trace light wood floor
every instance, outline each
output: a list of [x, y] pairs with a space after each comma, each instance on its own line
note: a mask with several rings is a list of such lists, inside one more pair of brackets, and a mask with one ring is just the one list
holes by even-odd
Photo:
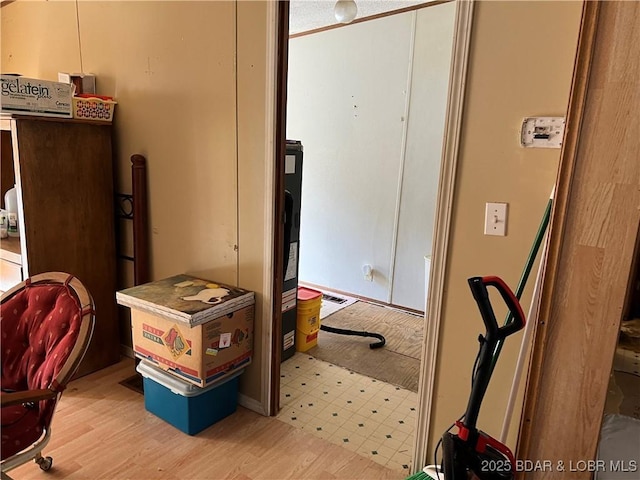
[[53, 456], [54, 466], [50, 472], [43, 472], [32, 462], [8, 472], [15, 479], [137, 479], [228, 479], [241, 480], [264, 479], [402, 479], [402, 474], [384, 467], [355, 453], [297, 429], [274, 418], [264, 417], [241, 407], [235, 413], [192, 438], [144, 410], [143, 396], [117, 383], [133, 374], [133, 360], [125, 359], [118, 364], [71, 383], [62, 398], [54, 419], [51, 442], [43, 454]]

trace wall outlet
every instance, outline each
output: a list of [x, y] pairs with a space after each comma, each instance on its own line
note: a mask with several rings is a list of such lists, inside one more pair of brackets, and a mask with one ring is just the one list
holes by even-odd
[[366, 264], [362, 267], [363, 274], [366, 281], [373, 282], [373, 270], [371, 266], [372, 265]]

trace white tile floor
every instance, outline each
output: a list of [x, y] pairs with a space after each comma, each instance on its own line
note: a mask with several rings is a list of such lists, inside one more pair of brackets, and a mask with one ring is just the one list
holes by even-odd
[[341, 445], [392, 469], [409, 474], [417, 410], [417, 393], [369, 378], [302, 353], [298, 353], [281, 365], [281, 411], [277, 418], [284, 422], [302, 429], [336, 444]]

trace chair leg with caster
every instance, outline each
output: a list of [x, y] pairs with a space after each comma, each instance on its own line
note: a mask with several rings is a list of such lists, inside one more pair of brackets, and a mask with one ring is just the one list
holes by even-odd
[[39, 466], [43, 471], [47, 471], [51, 469], [53, 463], [53, 459], [49, 456], [45, 457], [38, 453], [38, 454], [34, 460]]

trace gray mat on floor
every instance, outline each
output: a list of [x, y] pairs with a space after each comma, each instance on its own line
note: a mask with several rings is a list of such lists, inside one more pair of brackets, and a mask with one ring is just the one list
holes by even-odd
[[307, 353], [319, 359], [354, 371], [373, 378], [417, 392], [424, 322], [423, 317], [360, 301], [323, 319], [323, 324], [338, 328], [379, 333], [385, 337], [387, 343], [383, 348], [372, 350], [368, 345], [377, 339], [341, 335], [320, 331], [317, 346], [311, 349]]

